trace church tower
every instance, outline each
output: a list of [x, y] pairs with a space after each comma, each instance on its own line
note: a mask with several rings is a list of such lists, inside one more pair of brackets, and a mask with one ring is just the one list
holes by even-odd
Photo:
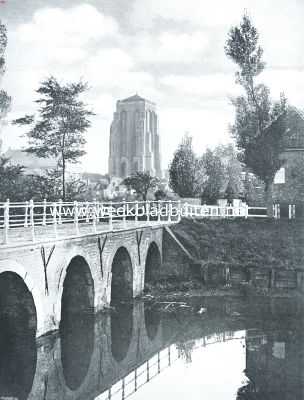
[[161, 177], [160, 147], [158, 125], [158, 118], [156, 112], [156, 105], [153, 103], [137, 95], [135, 95], [125, 99], [117, 101], [116, 108], [111, 126], [110, 135], [109, 168], [109, 176], [124, 178], [136, 172], [141, 172], [148, 171], [151, 175]]

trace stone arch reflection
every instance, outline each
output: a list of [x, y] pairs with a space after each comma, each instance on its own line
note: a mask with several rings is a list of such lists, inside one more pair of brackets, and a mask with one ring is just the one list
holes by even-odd
[[127, 354], [132, 340], [133, 328], [133, 304], [129, 303], [125, 303], [116, 303], [115, 308], [111, 313], [111, 352], [114, 359], [118, 362], [120, 362], [124, 360]]
[[79, 388], [84, 380], [88, 372], [94, 347], [94, 284], [89, 267], [84, 258], [77, 256], [72, 259], [68, 267], [64, 283], [61, 305], [60, 337], [61, 341], [61, 358], [64, 377], [67, 385], [71, 390], [75, 390]]
[[145, 302], [144, 307], [144, 315], [146, 331], [148, 338], [152, 341], [154, 340], [158, 332], [161, 320], [161, 315], [160, 311], [156, 308], [155, 304], [151, 302]]
[[37, 319], [34, 301], [31, 293], [21, 277], [15, 273], [11, 272], [5, 272], [0, 275], [0, 352], [1, 356], [0, 361], [0, 398], [10, 398], [27, 399], [32, 387], [36, 369], [37, 358], [36, 339]]

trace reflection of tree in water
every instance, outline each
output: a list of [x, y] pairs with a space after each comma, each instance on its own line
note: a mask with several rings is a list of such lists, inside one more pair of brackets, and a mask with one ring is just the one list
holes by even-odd
[[182, 342], [178, 342], [176, 345], [176, 347], [178, 351], [178, 356], [185, 360], [186, 363], [191, 363], [192, 361], [192, 353], [194, 349], [195, 343], [195, 342], [193, 339], [192, 341]]

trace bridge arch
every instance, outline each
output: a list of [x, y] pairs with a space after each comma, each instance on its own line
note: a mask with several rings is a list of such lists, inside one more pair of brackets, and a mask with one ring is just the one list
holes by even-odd
[[22, 276], [14, 271], [14, 267], [9, 270], [1, 271], [0, 276], [0, 350], [1, 354], [0, 365], [0, 385], [1, 393], [8, 397], [26, 399], [31, 390], [35, 375], [37, 359], [36, 339], [37, 327], [37, 312], [33, 295]]
[[126, 247], [122, 246], [117, 249], [117, 250], [113, 258], [111, 269], [112, 273], [111, 288], [111, 303], [126, 299], [133, 299], [133, 267], [131, 257]]
[[154, 241], [150, 243], [150, 244], [147, 252], [145, 264], [145, 277], [144, 281], [145, 285], [148, 283], [152, 283], [158, 280], [160, 275], [161, 261], [161, 254], [158, 245]]
[[76, 254], [70, 261], [67, 268], [63, 283], [63, 288], [61, 298], [61, 319], [65, 312], [77, 313], [83, 309], [91, 311], [94, 311], [94, 282], [89, 265], [84, 257]]
[[0, 260], [0, 275], [9, 273], [14, 275], [17, 280], [21, 283], [22, 282], [26, 291], [29, 293], [33, 301], [33, 306], [35, 309], [35, 323], [36, 335], [37, 337], [44, 332], [45, 328], [44, 296], [41, 291], [41, 285], [38, 283], [34, 284], [34, 278], [25, 269], [22, 265], [11, 259]]
[[[61, 348], [61, 359], [65, 381], [67, 386], [72, 390], [76, 390], [81, 386], [87, 375], [89, 369], [94, 348], [94, 283], [89, 266], [85, 259], [81, 256], [74, 256], [70, 262], [67, 269], [63, 285], [63, 289], [61, 301], [61, 315], [60, 326]], [[77, 368], [73, 368], [76, 364]]]

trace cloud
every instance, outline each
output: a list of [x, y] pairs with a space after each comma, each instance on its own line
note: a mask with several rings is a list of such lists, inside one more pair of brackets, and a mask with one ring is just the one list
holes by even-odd
[[83, 4], [67, 10], [56, 8], [44, 8], [35, 12], [30, 23], [20, 25], [17, 30], [17, 33], [24, 42], [34, 43], [37, 42], [43, 42], [46, 47], [49, 45], [53, 46], [65, 43], [66, 46], [81, 46], [87, 44], [90, 40], [94, 40], [115, 35], [118, 31], [118, 26], [115, 20], [111, 17], [105, 16], [94, 7], [87, 4]]
[[185, 64], [192, 63], [196, 61], [200, 61], [208, 43], [208, 39], [204, 33], [197, 31], [198, 32], [187, 33], [167, 32], [163, 32], [156, 36], [152, 36], [144, 35], [137, 40], [135, 51], [135, 56], [139, 62], [160, 63], [181, 63]]

